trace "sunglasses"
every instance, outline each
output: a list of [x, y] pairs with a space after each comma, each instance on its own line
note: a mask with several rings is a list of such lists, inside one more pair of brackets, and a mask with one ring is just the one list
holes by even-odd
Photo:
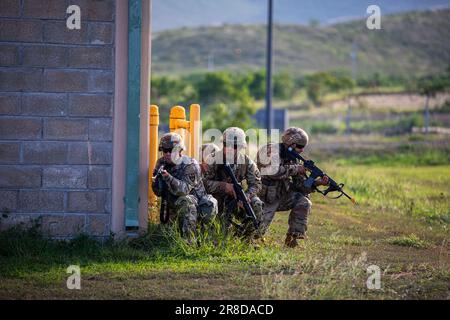
[[174, 148], [162, 148], [161, 150], [164, 154], [167, 153], [172, 153], [173, 149]]
[[293, 144], [293, 148], [295, 148], [302, 149], [306, 147], [303, 145]]

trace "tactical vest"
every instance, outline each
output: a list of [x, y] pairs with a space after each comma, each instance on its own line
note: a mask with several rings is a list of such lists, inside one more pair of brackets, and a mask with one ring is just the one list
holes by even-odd
[[[199, 163], [194, 159], [184, 155], [183, 154], [181, 164], [168, 165], [164, 168], [174, 177], [182, 181], [185, 176], [186, 167], [191, 164], [195, 165], [196, 173], [198, 178], [198, 182], [196, 186], [191, 191], [190, 195], [194, 195], [198, 200], [202, 197], [206, 195], [206, 191], [202, 182], [201, 175], [201, 171]], [[170, 194], [175, 198], [175, 195]]]

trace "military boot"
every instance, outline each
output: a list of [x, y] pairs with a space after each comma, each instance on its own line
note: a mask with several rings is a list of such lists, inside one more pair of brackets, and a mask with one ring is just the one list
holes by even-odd
[[307, 239], [306, 234], [302, 233], [287, 233], [285, 241], [285, 245], [288, 247], [293, 248], [297, 246], [298, 244], [297, 240], [300, 239]]
[[292, 248], [296, 247], [298, 245], [297, 240], [297, 239], [293, 234], [289, 234], [289, 232], [286, 236], [285, 242], [285, 246]]

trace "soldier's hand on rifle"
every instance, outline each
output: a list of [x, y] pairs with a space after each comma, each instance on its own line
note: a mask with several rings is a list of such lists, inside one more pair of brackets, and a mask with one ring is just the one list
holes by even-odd
[[306, 175], [306, 168], [304, 166], [300, 165], [298, 165], [298, 175]]
[[236, 193], [235, 193], [233, 184], [230, 183], [226, 183], [225, 186], [225, 193], [228, 195], [234, 197], [232, 198], [236, 198]]
[[324, 186], [328, 185], [329, 181], [329, 180], [328, 176], [324, 175], [321, 179], [316, 180], [315, 184], [316, 186], [320, 186], [320, 185]]
[[166, 170], [162, 170], [161, 175], [164, 177], [166, 177], [170, 175]]
[[[244, 209], [244, 205], [242, 201], [238, 201], [238, 203], [237, 204], [239, 208]], [[245, 195], [247, 199], [248, 204], [249, 203], [251, 203], [251, 200], [249, 195], [248, 194]]]
[[207, 172], [208, 168], [209, 168], [207, 163], [202, 163], [200, 164], [201, 170], [202, 173]]

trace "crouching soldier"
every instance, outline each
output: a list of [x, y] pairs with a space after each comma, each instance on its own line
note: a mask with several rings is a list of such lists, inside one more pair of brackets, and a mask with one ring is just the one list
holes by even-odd
[[[276, 211], [290, 211], [288, 222], [289, 226], [284, 244], [289, 247], [293, 247], [297, 246], [297, 239], [306, 239], [307, 222], [311, 209], [310, 193], [314, 191], [314, 188], [306, 188], [303, 184], [307, 177], [306, 170], [303, 165], [290, 157], [287, 151], [289, 147], [293, 148], [296, 152], [302, 153], [308, 142], [308, 136], [306, 132], [300, 128], [293, 127], [287, 129], [282, 136], [282, 143], [270, 143], [259, 150], [257, 163], [262, 175], [262, 188], [259, 194], [261, 198], [265, 203], [261, 231], [262, 234], [266, 232], [273, 218]], [[328, 177], [324, 177], [315, 181], [314, 186], [324, 185], [328, 185]]]
[[212, 143], [206, 143], [201, 146], [201, 163], [200, 163], [202, 174], [206, 173], [208, 169], [208, 164], [212, 163], [214, 160], [216, 152], [219, 152], [220, 148], [214, 144]]
[[157, 161], [153, 175], [155, 178], [152, 184], [152, 189], [156, 195], [162, 197], [162, 205], [166, 205], [166, 215], [167, 221], [174, 221], [178, 219], [181, 229], [182, 236], [190, 241], [196, 230], [197, 222], [208, 225], [217, 214], [217, 200], [206, 192], [202, 181], [200, 165], [196, 160], [181, 153], [185, 148], [181, 136], [176, 133], [167, 133], [160, 138], [159, 151], [163, 152], [163, 156]]
[[[214, 152], [214, 161], [208, 161], [207, 171], [205, 172], [203, 180], [207, 191], [213, 195], [218, 200], [219, 216], [227, 230], [232, 224], [238, 227], [238, 234], [247, 237], [251, 239], [257, 231], [251, 218], [248, 217], [241, 203], [237, 201], [232, 180], [225, 170], [224, 163], [229, 164], [237, 180], [241, 185], [244, 180], [247, 186], [245, 194], [249, 203], [255, 214], [258, 226], [261, 221], [263, 204], [257, 195], [261, 188], [261, 180], [259, 171], [256, 164], [246, 155], [240, 152], [242, 149], [246, 148], [246, 135], [242, 129], [236, 127], [232, 127], [225, 130], [222, 137], [223, 143], [222, 149]], [[240, 225], [233, 223], [233, 218], [239, 221]]]

